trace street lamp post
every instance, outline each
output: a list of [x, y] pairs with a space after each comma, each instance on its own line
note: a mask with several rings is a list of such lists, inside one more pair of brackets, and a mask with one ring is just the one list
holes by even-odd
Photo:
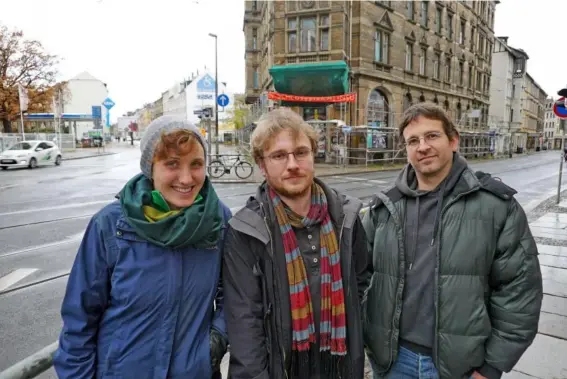
[[215, 113], [215, 153], [218, 157], [219, 153], [219, 142], [218, 137], [219, 139], [218, 116], [218, 105], [217, 101], [218, 97], [218, 69], [217, 52], [218, 54], [217, 44], [218, 38], [216, 34], [210, 33], [209, 32], [209, 36], [215, 38], [215, 95], [214, 99]]

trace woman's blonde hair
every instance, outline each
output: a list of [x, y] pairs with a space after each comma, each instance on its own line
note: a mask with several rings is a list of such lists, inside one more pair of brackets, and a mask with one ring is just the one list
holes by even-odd
[[268, 149], [274, 137], [283, 130], [290, 130], [294, 138], [298, 139], [302, 132], [309, 138], [313, 154], [317, 154], [317, 134], [313, 128], [298, 114], [289, 108], [281, 107], [264, 114], [257, 122], [256, 127], [251, 136], [251, 146], [254, 159], [258, 165], [264, 157], [264, 151]]

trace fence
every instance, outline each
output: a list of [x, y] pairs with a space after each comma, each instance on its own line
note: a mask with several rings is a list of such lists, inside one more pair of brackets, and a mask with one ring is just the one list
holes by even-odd
[[[51, 141], [55, 143], [59, 146], [61, 150], [70, 150], [75, 149], [76, 142], [72, 134], [42, 133], [25, 133], [25, 140], [40, 140]], [[9, 148], [13, 145], [24, 140], [22, 134], [10, 133], [0, 133], [0, 151], [2, 151]]]

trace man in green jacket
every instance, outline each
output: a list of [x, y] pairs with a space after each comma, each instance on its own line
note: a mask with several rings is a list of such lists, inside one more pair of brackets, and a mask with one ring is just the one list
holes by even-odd
[[457, 151], [459, 144], [458, 132], [443, 109], [433, 104], [421, 103], [411, 107], [405, 112], [398, 133], [406, 149], [409, 163], [400, 174], [393, 188], [377, 194], [372, 201], [363, 221], [372, 254], [372, 278], [363, 301], [364, 337], [367, 352], [376, 378], [496, 378], [511, 370], [534, 339], [537, 331], [542, 298], [542, 280], [536, 244], [531, 234], [525, 212], [514, 197], [516, 191], [487, 174], [472, 171]]

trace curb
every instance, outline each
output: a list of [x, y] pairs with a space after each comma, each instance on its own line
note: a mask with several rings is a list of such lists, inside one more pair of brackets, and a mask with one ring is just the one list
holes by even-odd
[[105, 156], [119, 154], [116, 152], [108, 152], [106, 153], [102, 153], [100, 154], [83, 156], [67, 158], [63, 158], [62, 161], [76, 160], [83, 159], [100, 157]]
[[[363, 171], [342, 171], [335, 173], [331, 173], [315, 174], [315, 176], [320, 178], [322, 177], [341, 176], [361, 174], [367, 173], [386, 172], [392, 172], [399, 171], [403, 168], [388, 168], [382, 169], [378, 168], [376, 169], [371, 169]], [[246, 184], [261, 183], [261, 181], [246, 180], [232, 179], [211, 179], [211, 183], [242, 184]], [[527, 154], [522, 155], [518, 155], [511, 158], [507, 156], [496, 157], [491, 159], [478, 159], [466, 160], [469, 162], [480, 162], [495, 161], [508, 160], [523, 156], [527, 156]]]

